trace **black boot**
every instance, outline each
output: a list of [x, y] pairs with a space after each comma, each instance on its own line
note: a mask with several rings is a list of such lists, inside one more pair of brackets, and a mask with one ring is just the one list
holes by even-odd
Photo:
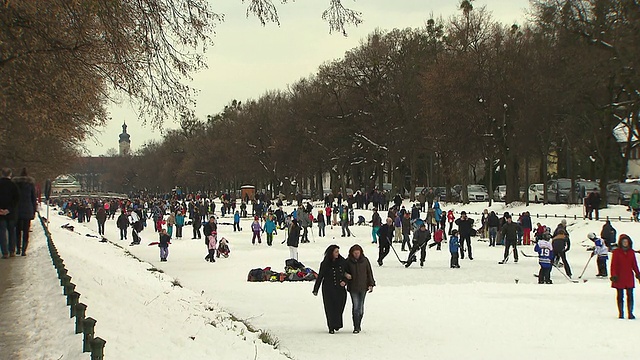
[[627, 307], [628, 319], [635, 319], [635, 317], [633, 314], [634, 303], [633, 294], [629, 292], [629, 289], [627, 289]]
[[618, 299], [617, 303], [619, 312], [619, 319], [624, 319], [624, 300], [622, 299]]

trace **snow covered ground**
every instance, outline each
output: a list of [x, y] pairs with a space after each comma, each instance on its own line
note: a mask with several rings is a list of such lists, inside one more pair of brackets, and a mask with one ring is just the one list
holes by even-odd
[[[614, 293], [608, 281], [595, 278], [596, 264], [592, 261], [584, 276], [589, 282], [576, 284], [565, 280], [555, 269], [552, 273], [553, 285], [539, 285], [533, 274], [538, 272], [537, 259], [522, 258], [518, 264], [497, 265], [503, 254], [503, 247], [489, 248], [485, 242], [474, 240], [474, 261], [461, 260], [462, 269], [449, 269], [449, 256], [446, 244], [440, 252], [430, 249], [424, 268], [404, 269], [392, 251], [382, 267], [373, 268], [378, 286], [367, 298], [362, 334], [351, 335], [350, 301], [345, 312], [345, 329], [333, 336], [327, 333], [320, 296], [312, 296], [312, 283], [247, 283], [249, 269], [270, 266], [276, 270], [282, 270], [289, 250], [282, 244], [284, 233], [279, 233], [271, 247], [250, 244], [249, 219], [242, 221], [243, 232], [234, 233], [230, 225], [219, 225], [219, 235], [230, 240], [232, 255], [213, 264], [203, 261], [206, 251], [203, 240], [191, 240], [191, 227], [185, 227], [183, 240], [172, 240], [168, 262], [161, 264], [157, 246], [145, 246], [158, 237], [150, 227], [141, 233], [143, 245], [128, 247], [129, 241], [120, 241], [114, 220], [107, 223], [106, 237], [125, 249], [101, 243], [85, 234], [95, 234], [97, 223], [75, 224], [77, 235], [59, 228], [70, 219], [52, 214], [51, 227], [55, 241], [88, 308], [87, 314], [99, 320], [95, 332], [108, 341], [106, 351], [108, 358], [127, 359], [255, 359], [254, 342], [259, 343], [257, 359], [283, 358], [282, 353], [299, 360], [364, 358], [441, 359], [536, 359], [542, 356], [553, 356], [568, 359], [595, 359], [599, 358], [636, 359], [638, 351], [629, 346], [640, 334], [640, 323], [618, 319]], [[567, 215], [573, 246], [567, 257], [577, 278], [590, 256], [581, 243], [588, 244], [586, 234], [592, 231], [599, 234], [603, 222], [573, 220], [574, 215], [582, 217], [581, 207], [532, 205], [528, 209], [536, 223], [535, 213]], [[300, 261], [317, 270], [324, 250], [331, 243], [339, 244], [344, 255], [352, 244], [360, 243], [374, 264], [378, 250], [371, 242], [371, 227], [354, 226], [355, 238], [340, 238], [340, 228], [327, 229], [327, 238], [312, 237], [316, 241], [299, 247]], [[257, 335], [241, 331], [223, 309], [278, 338], [279, 351], [254, 340]], [[619, 232], [636, 238], [640, 228], [637, 223], [613, 223]], [[480, 212], [487, 206], [482, 204], [443, 206], [445, 210]], [[630, 217], [622, 206], [601, 211], [601, 216]], [[500, 214], [505, 211], [516, 213], [526, 210], [524, 206], [506, 207], [499, 203], [491, 207]], [[150, 265], [126, 255], [126, 251], [164, 271], [164, 275], [149, 272]], [[541, 223], [554, 227], [561, 219], [549, 218]], [[185, 289], [172, 287], [170, 281], [176, 277]], [[207, 324], [216, 320], [223, 325], [215, 327]], [[355, 211], [361, 214], [370, 219], [369, 211]], [[395, 247], [403, 259], [408, 254]], [[233, 222], [229, 216], [218, 222]], [[524, 251], [534, 253], [527, 246]]]

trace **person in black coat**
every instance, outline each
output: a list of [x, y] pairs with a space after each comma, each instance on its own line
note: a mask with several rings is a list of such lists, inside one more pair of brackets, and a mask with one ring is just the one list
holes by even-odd
[[602, 230], [601, 231], [601, 237], [604, 241], [610, 252], [614, 246], [615, 248], [616, 240], [617, 242], [616, 237], [617, 233], [616, 229], [612, 226], [610, 221], [608, 219], [603, 226]]
[[323, 302], [329, 333], [332, 334], [343, 327], [343, 314], [346, 304], [347, 294], [345, 286], [347, 281], [346, 275], [346, 262], [345, 258], [341, 256], [337, 245], [330, 245], [325, 252], [324, 259], [320, 265], [320, 267], [313, 291], [313, 295], [317, 296], [320, 287], [322, 287]]
[[127, 238], [127, 230], [129, 226], [129, 220], [128, 222], [126, 211], [123, 209], [120, 214], [116, 221], [117, 226], [120, 231], [120, 240], [126, 240]]
[[469, 260], [473, 260], [472, 252], [471, 239], [471, 232], [472, 234], [474, 220], [467, 217], [466, 212], [462, 210], [461, 217], [455, 221], [456, 225], [458, 226], [458, 230], [460, 235], [460, 258], [464, 260], [465, 240], [467, 245], [468, 249]]
[[394, 234], [394, 230], [393, 221], [391, 218], [387, 218], [386, 222], [378, 231], [378, 236], [379, 254], [379, 258], [377, 262], [379, 266], [382, 266], [384, 258], [388, 255], [390, 249]]
[[[12, 172], [10, 168], [3, 168], [0, 172], [0, 247], [3, 258], [7, 258], [11, 256], [15, 256], [16, 238], [16, 222], [18, 219], [18, 208], [20, 197], [20, 193], [18, 188], [15, 183], [11, 180]], [[9, 242], [7, 243], [7, 233]]]
[[298, 248], [300, 240], [300, 227], [298, 224], [297, 220], [294, 219], [289, 230], [289, 233], [286, 241], [290, 251], [290, 259], [298, 260]]
[[35, 187], [35, 180], [27, 175], [27, 171], [24, 167], [20, 176], [12, 178], [14, 182], [17, 186], [20, 194], [20, 200], [18, 206], [17, 215], [18, 217], [16, 225], [16, 254], [19, 253], [23, 256], [26, 256], [26, 252], [29, 240], [29, 233], [31, 221], [35, 218], [35, 212], [37, 208], [37, 201]]

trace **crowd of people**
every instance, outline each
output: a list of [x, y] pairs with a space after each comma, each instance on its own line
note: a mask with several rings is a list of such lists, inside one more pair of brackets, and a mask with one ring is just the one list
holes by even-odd
[[[300, 198], [290, 214], [284, 211], [283, 199], [276, 197], [275, 202], [260, 194], [251, 199], [234, 200], [232, 196], [224, 194], [213, 197], [195, 194], [178, 197], [134, 198], [130, 200], [111, 200], [71, 201], [60, 206], [73, 217], [85, 216], [83, 221], [90, 221], [92, 214], [83, 213], [82, 209], [92, 209], [99, 223], [104, 218], [114, 218], [114, 208], [122, 210], [116, 221], [122, 241], [127, 239], [127, 228], [132, 227], [133, 245], [140, 243], [140, 232], [144, 230], [149, 222], [160, 237], [158, 243], [161, 261], [167, 261], [169, 244], [173, 238], [182, 239], [182, 227], [192, 225], [194, 240], [204, 237], [207, 250], [205, 261], [215, 262], [220, 256], [230, 256], [229, 242], [224, 238], [218, 238], [218, 221], [230, 215], [234, 232], [242, 232], [241, 219], [248, 218], [252, 219], [248, 236], [252, 244], [272, 246], [279, 231], [285, 234], [283, 242], [289, 248], [289, 258], [298, 260], [298, 249], [301, 243], [309, 243], [316, 227], [318, 237], [325, 237], [327, 227], [339, 226], [343, 237], [352, 237], [350, 226], [370, 224], [371, 228], [371, 242], [378, 245], [377, 265], [383, 266], [395, 243], [400, 244], [400, 252], [409, 252], [402, 260], [397, 252], [398, 259], [406, 268], [417, 262], [424, 267], [428, 248], [435, 248], [438, 252], [447, 241], [450, 254], [449, 266], [453, 269], [460, 269], [460, 260], [474, 260], [471, 237], [479, 236], [489, 247], [504, 246], [504, 253], [500, 264], [519, 261], [518, 246], [531, 246], [539, 260], [538, 284], [552, 284], [551, 274], [553, 267], [570, 279], [574, 276], [567, 256], [572, 246], [567, 224], [564, 219], [553, 229], [538, 223], [534, 226], [530, 213], [512, 214], [506, 212], [499, 217], [495, 212], [485, 210], [477, 223], [463, 211], [457, 216], [453, 210], [443, 210], [432, 190], [425, 190], [409, 210], [404, 207], [401, 197], [395, 198], [385, 207], [386, 196], [384, 192], [357, 193], [348, 197], [327, 195], [322, 209]], [[359, 245], [352, 246], [346, 259], [340, 255], [338, 246], [333, 245], [325, 252], [314, 291], [316, 295], [321, 287], [329, 331], [333, 333], [343, 327], [342, 317], [348, 293], [352, 296], [354, 332], [360, 333], [366, 292], [371, 292], [375, 283], [370, 263]], [[629, 282], [629, 277], [638, 277], [637, 266], [632, 260], [631, 239], [626, 235], [617, 236], [617, 230], [606, 220], [598, 236], [591, 232], [588, 237], [593, 243], [592, 257], [596, 258], [598, 277], [609, 277], [607, 263], [612, 253], [611, 274], [612, 287], [618, 289], [617, 297], [620, 310], [627, 296], [627, 316], [633, 318], [633, 281]], [[365, 209], [374, 205], [369, 222], [362, 216], [355, 217], [354, 209]], [[220, 199], [220, 217], [216, 217], [216, 203], [213, 199]], [[252, 204], [250, 216], [246, 203]], [[381, 211], [386, 211], [386, 216], [381, 216]]]

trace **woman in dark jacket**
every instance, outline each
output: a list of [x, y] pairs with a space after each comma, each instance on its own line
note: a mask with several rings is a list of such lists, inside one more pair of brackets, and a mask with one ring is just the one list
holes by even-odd
[[353, 334], [358, 334], [361, 330], [361, 324], [364, 313], [364, 303], [367, 292], [371, 293], [375, 284], [371, 265], [369, 259], [364, 255], [362, 247], [357, 244], [350, 247], [349, 254], [347, 261], [347, 272], [346, 276], [348, 280], [347, 288], [351, 296], [352, 304], [352, 313], [354, 328]]
[[287, 245], [290, 251], [290, 259], [298, 260], [298, 248], [300, 240], [300, 227], [298, 224], [297, 220], [293, 219], [292, 222], [287, 239]]
[[312, 293], [316, 296], [321, 285], [325, 312], [329, 333], [332, 334], [343, 327], [343, 314], [346, 303], [346, 289], [345, 289], [347, 278], [345, 277], [346, 267], [346, 260], [341, 256], [337, 245], [330, 245], [325, 252], [324, 260], [322, 261], [316, 282]]
[[37, 206], [37, 201], [35, 189], [35, 180], [31, 177], [27, 176], [27, 172], [26, 168], [23, 168], [20, 176], [12, 178], [14, 182], [17, 186], [20, 194], [20, 199], [18, 207], [18, 217], [16, 227], [16, 253], [21, 253], [22, 256], [26, 256], [26, 252], [29, 240], [30, 223], [34, 219]]
[[635, 319], [633, 312], [634, 303], [633, 292], [635, 285], [635, 279], [640, 280], [640, 272], [638, 267], [635, 253], [632, 247], [632, 241], [628, 235], [621, 234], [618, 243], [618, 248], [614, 250], [612, 254], [611, 271], [611, 286], [617, 290], [617, 302], [620, 320], [624, 318], [624, 293], [626, 290], [628, 317], [630, 319]]

